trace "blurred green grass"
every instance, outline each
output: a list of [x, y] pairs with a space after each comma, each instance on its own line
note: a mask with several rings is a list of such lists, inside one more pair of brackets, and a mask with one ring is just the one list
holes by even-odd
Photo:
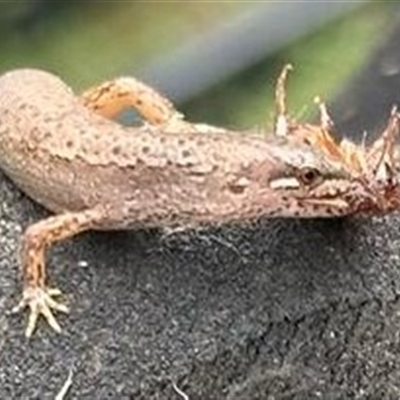
[[134, 69], [143, 65], [159, 54], [184, 42], [192, 36], [206, 31], [221, 19], [221, 12], [226, 18], [246, 5], [242, 2], [207, 3], [207, 7], [197, 2], [183, 3], [155, 2], [133, 2], [106, 1], [104, 2], [71, 2], [70, 6], [50, 7], [48, 12], [35, 23], [31, 23], [23, 29], [9, 29], [1, 34], [4, 40], [0, 40], [0, 51], [3, 55], [0, 60], [0, 69], [3, 70], [31, 65], [55, 71], [69, 82], [75, 82], [80, 89], [94, 83]]
[[[64, 2], [62, 7], [54, 6], [28, 23], [14, 25], [2, 24], [0, 43], [0, 70], [31, 66], [42, 68], [55, 72], [74, 87], [80, 90], [95, 83], [128, 72], [133, 75], [135, 70], [195, 35], [206, 32], [221, 22], [221, 14], [225, 19], [251, 6], [251, 2], [210, 2], [205, 4], [200, 2], [109, 2]], [[314, 110], [313, 99], [316, 94], [328, 99], [341, 90], [348, 78], [361, 67], [372, 50], [387, 33], [393, 4], [387, 0], [366, 4], [343, 18], [328, 24], [316, 32], [296, 42], [255, 66], [225, 81], [182, 107], [191, 119], [234, 127], [265, 126], [271, 124], [273, 116], [273, 87], [280, 70], [285, 63], [290, 62], [296, 67], [289, 79], [288, 97], [292, 114], [309, 117]]]
[[340, 92], [354, 73], [359, 69], [389, 31], [390, 27], [391, 4], [384, 2], [373, 2], [357, 10], [338, 20], [333, 21], [317, 31], [295, 42], [257, 65], [221, 84], [189, 103], [184, 110], [188, 115], [215, 123], [245, 128], [256, 125], [263, 127], [272, 126], [274, 115], [274, 93], [276, 80], [284, 64], [291, 63], [295, 68], [289, 75], [287, 96], [289, 111], [292, 116], [307, 120], [317, 115], [313, 99], [318, 95], [324, 99], [330, 99]]

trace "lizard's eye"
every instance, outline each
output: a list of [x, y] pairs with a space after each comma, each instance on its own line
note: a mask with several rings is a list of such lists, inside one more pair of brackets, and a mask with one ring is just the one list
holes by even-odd
[[293, 170], [291, 176], [287, 176], [279, 177], [272, 179], [269, 183], [270, 187], [277, 189], [291, 189], [312, 188], [322, 182], [322, 176], [321, 172], [317, 169], [313, 167], [301, 167]]
[[304, 185], [307, 186], [312, 186], [317, 183], [319, 182], [321, 175], [320, 171], [314, 168], [310, 167], [305, 167], [300, 169], [298, 176], [299, 181]]

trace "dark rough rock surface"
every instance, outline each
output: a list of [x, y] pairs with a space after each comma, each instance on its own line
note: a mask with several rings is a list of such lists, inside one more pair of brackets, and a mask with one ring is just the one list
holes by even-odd
[[[2, 175], [0, 182], [0, 399], [54, 399], [72, 369], [74, 382], [67, 399], [184, 399], [174, 388], [174, 383], [193, 400], [200, 399], [254, 400], [259, 399], [396, 399], [400, 396], [400, 218], [395, 215], [382, 218], [333, 220], [266, 220], [255, 226], [237, 226], [164, 236], [158, 231], [125, 233], [88, 233], [55, 247], [48, 258], [50, 281], [62, 288], [73, 312], [68, 316], [58, 316], [64, 330], [62, 335], [56, 335], [41, 321], [37, 332], [29, 343], [23, 337], [27, 316], [6, 314], [19, 298], [17, 250], [21, 230], [30, 223], [47, 214], [27, 199]], [[400, 101], [400, 21], [362, 72], [349, 84], [332, 109], [340, 131], [357, 138], [365, 128], [371, 133], [383, 123], [392, 104]]]

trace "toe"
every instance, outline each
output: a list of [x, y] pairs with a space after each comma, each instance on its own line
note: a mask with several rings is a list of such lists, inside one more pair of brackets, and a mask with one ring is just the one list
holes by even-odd
[[69, 311], [68, 307], [65, 305], [61, 303], [56, 301], [49, 296], [46, 296], [46, 303], [48, 307], [47, 308], [56, 310], [64, 313], [68, 313]]
[[37, 308], [32, 306], [30, 308], [30, 312], [27, 327], [25, 332], [25, 336], [29, 339], [32, 335], [35, 329], [37, 321], [39, 316], [39, 312]]
[[61, 328], [50, 309], [47, 305], [45, 305], [41, 308], [40, 312], [45, 318], [52, 329], [56, 331], [57, 333], [61, 333]]
[[62, 291], [60, 289], [56, 288], [50, 288], [46, 289], [46, 291], [47, 295], [51, 297], [55, 296], [56, 297], [62, 295]]
[[24, 290], [22, 301], [11, 311], [15, 312], [19, 311], [28, 305], [30, 313], [25, 334], [27, 338], [31, 337], [35, 329], [39, 316], [42, 314], [52, 329], [59, 333], [61, 332], [61, 328], [53, 314], [52, 310], [68, 313], [68, 307], [63, 304], [56, 301], [51, 297], [54, 296], [61, 295], [61, 291], [57, 289], [47, 289], [39, 287], [29, 287]]

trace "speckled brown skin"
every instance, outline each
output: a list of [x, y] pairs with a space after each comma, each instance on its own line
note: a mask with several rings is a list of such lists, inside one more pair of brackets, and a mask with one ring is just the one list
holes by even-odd
[[[131, 78], [122, 78], [90, 90], [79, 99], [59, 78], [46, 72], [35, 70], [15, 70], [0, 77], [0, 167], [26, 194], [56, 214], [27, 228], [23, 239], [22, 260], [24, 283], [23, 298], [17, 309], [29, 306], [31, 310], [26, 335], [31, 336], [39, 315], [43, 314], [54, 330], [61, 331], [50, 309], [66, 312], [68, 308], [52, 299], [60, 291], [45, 287], [45, 249], [54, 243], [89, 229], [126, 229], [146, 227], [169, 227], [251, 220], [262, 216], [299, 217], [327, 217], [351, 214], [365, 189], [338, 163], [304, 143], [292, 143], [285, 138], [273, 138], [272, 142], [206, 125], [186, 122], [167, 100], [143, 84]], [[135, 106], [148, 122], [140, 127], [125, 127], [108, 119], [127, 105]]]

